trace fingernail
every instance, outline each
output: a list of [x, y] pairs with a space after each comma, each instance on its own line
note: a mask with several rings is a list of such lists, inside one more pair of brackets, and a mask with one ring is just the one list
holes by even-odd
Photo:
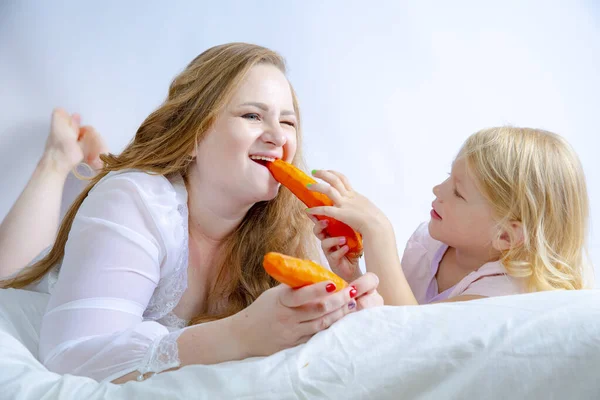
[[342, 237], [344, 238], [340, 238], [339, 240], [339, 244], [341, 245], [345, 244], [346, 240], [346, 238]]
[[311, 172], [312, 176], [313, 175], [318, 171], [315, 169], [313, 169]]
[[328, 225], [328, 221], [327, 220], [323, 220], [319, 223], [321, 223], [321, 226], [326, 227]]
[[309, 188], [313, 185], [309, 183], [309, 184], [306, 185], [307, 188]]
[[354, 298], [357, 294], [357, 290], [353, 285], [352, 288], [349, 293], [351, 298]]
[[331, 283], [326, 286], [326, 291], [329, 293], [333, 292], [337, 289], [336, 288], [335, 284]]
[[356, 303], [355, 301], [351, 301], [348, 305], [348, 308], [351, 310], [355, 308], [356, 307]]

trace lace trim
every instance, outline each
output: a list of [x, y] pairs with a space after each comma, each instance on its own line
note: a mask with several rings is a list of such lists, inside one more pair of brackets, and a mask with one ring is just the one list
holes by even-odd
[[189, 321], [181, 318], [176, 315], [172, 312], [167, 313], [164, 317], [157, 321], [169, 329], [170, 331], [184, 328], [188, 325]]
[[159, 321], [169, 327], [186, 327], [188, 322], [174, 315], [172, 311], [179, 302], [183, 294], [187, 288], [188, 246], [188, 211], [186, 205], [180, 203], [177, 208], [181, 221], [181, 228], [182, 242], [178, 261], [172, 273], [162, 279], [155, 291], [144, 314], [144, 318]]
[[178, 330], [154, 340], [147, 352], [142, 362], [141, 366], [138, 370], [139, 374], [137, 378], [138, 381], [142, 381], [146, 378], [146, 374], [150, 373], [152, 376], [157, 373], [180, 366], [180, 361], [178, 355], [178, 347], [177, 340], [183, 331], [184, 330]]

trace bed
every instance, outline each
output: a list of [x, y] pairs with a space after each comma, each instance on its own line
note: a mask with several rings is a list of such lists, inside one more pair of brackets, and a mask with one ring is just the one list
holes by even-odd
[[192, 366], [157, 375], [145, 381], [116, 385], [70, 375], [61, 376], [48, 371], [36, 360], [39, 326], [48, 298], [46, 294], [5, 288], [0, 293], [0, 399], [184, 399], [421, 399], [600, 399], [600, 291], [556, 292], [499, 297], [466, 302], [410, 307], [384, 307], [353, 313], [315, 336], [308, 343], [269, 356], [210, 366]]

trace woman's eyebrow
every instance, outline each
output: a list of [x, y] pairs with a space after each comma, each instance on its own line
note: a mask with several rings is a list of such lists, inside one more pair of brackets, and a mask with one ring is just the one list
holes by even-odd
[[[265, 112], [269, 110], [269, 108], [265, 103], [257, 102], [246, 102], [240, 105], [243, 106], [253, 106], [261, 109]], [[295, 112], [292, 110], [281, 110], [283, 111], [279, 114], [282, 115], [291, 115], [295, 116]]]

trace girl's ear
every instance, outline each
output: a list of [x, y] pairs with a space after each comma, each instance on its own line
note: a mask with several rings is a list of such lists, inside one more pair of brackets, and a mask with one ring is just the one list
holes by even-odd
[[509, 225], [506, 227], [501, 228], [498, 236], [492, 243], [494, 248], [499, 251], [505, 251], [511, 248], [517, 247], [523, 243], [524, 239], [524, 234], [523, 230], [522, 223], [518, 221], [511, 221]]

